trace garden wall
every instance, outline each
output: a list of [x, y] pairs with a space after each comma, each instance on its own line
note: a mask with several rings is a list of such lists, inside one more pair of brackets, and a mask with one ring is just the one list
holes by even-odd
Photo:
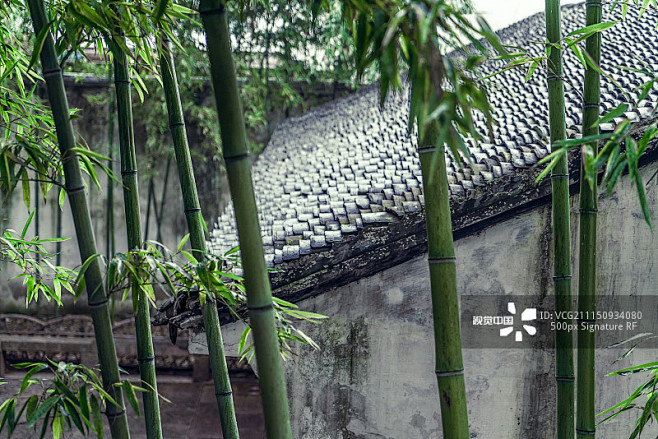
[[[298, 303], [301, 309], [327, 314], [330, 318], [321, 325], [300, 325], [321, 346], [318, 352], [307, 346], [293, 345], [297, 355], [285, 364], [294, 434], [295, 438], [350, 439], [356, 438], [427, 439], [440, 437], [440, 411], [434, 367], [434, 348], [427, 262], [423, 255], [395, 267]], [[471, 437], [483, 439], [548, 439], [554, 437], [555, 419], [554, 351], [539, 333], [533, 349], [468, 348], [463, 350]], [[546, 204], [456, 241], [459, 293], [463, 296], [492, 295], [527, 295], [539, 301], [552, 294], [550, 205]], [[619, 296], [658, 294], [658, 276], [655, 238], [644, 221], [637, 202], [636, 191], [625, 176], [610, 197], [600, 199], [599, 216], [597, 288], [600, 294]], [[625, 398], [645, 379], [645, 375], [606, 377], [606, 373], [656, 360], [656, 349], [639, 349], [622, 361], [612, 364], [626, 349], [598, 349], [596, 359], [597, 413]], [[599, 427], [599, 438], [628, 438], [638, 413], [635, 409]], [[222, 328], [229, 355], [235, 356], [242, 324], [233, 323]], [[577, 255], [578, 196], [571, 198], [573, 255]], [[658, 204], [658, 190], [655, 179], [648, 183], [647, 196], [655, 218]], [[206, 353], [204, 334], [192, 335], [190, 346], [191, 353]], [[644, 181], [648, 181], [658, 168], [654, 162], [642, 170]], [[574, 271], [573, 292], [577, 293], [577, 266]], [[657, 309], [643, 309], [645, 315], [657, 315]], [[654, 437], [656, 432], [654, 423], [646, 436]]]

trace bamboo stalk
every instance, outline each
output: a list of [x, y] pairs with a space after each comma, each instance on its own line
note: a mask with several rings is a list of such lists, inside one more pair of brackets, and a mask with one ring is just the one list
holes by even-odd
[[[113, 48], [114, 64], [114, 75], [119, 135], [119, 145], [124, 205], [129, 250], [140, 250], [143, 245], [141, 227], [140, 206], [138, 186], [138, 174], [134, 139], [130, 75], [127, 55], [116, 46]], [[135, 323], [136, 327], [137, 355], [142, 385], [150, 391], [142, 392], [144, 408], [144, 416], [147, 438], [152, 439], [159, 439], [163, 438], [158, 397], [154, 353], [151, 330], [149, 302], [145, 292], [140, 288], [140, 279], [133, 279], [131, 287], [134, 302], [136, 297]], [[123, 38], [121, 35], [114, 38]]]
[[[109, 160], [107, 165], [110, 171], [107, 176], [107, 189], [108, 193], [107, 197], [106, 214], [106, 257], [108, 261], [113, 255], [115, 251], [114, 232], [114, 181], [111, 175], [114, 168], [114, 113], [115, 109], [114, 102], [115, 97], [113, 92], [113, 88], [109, 85], [108, 120], [108, 154]], [[110, 83], [112, 78], [111, 69], [108, 72], [108, 83]], [[114, 297], [111, 299], [114, 301]]]
[[[62, 210], [59, 205], [58, 200], [54, 204], [56, 220], [55, 231], [55, 235], [58, 239], [62, 237]], [[56, 266], [61, 266], [61, 259], [62, 245], [61, 241], [57, 241], [55, 245], [55, 262]], [[59, 306], [55, 306], [55, 318], [59, 318]], [[58, 180], [59, 185], [63, 182], [60, 176]]]
[[[579, 316], [585, 316], [578, 322], [589, 324], [595, 322], [596, 306], [595, 298], [596, 290], [596, 246], [597, 224], [597, 199], [596, 182], [591, 186], [585, 177], [584, 164], [581, 164], [580, 177], [580, 219], [578, 304]], [[595, 408], [594, 404], [595, 384], [595, 332], [582, 329], [579, 323], [577, 337], [577, 393], [576, 433], [578, 439], [595, 438]], [[600, 74], [593, 68], [588, 65], [585, 71], [583, 101], [583, 136], [599, 135], [598, 125], [593, 126], [599, 117], [600, 93]], [[587, 0], [586, 5], [586, 26], [600, 24], [602, 17], [602, 0]], [[586, 40], [586, 51], [596, 65], [600, 65], [601, 51], [601, 33], [596, 32]], [[594, 142], [590, 146], [597, 152], [598, 143]]]
[[[571, 310], [571, 260], [570, 225], [569, 182], [567, 158], [563, 156], [551, 172], [553, 237], [554, 260], [553, 281], [555, 296], [555, 307], [557, 312]], [[567, 438], [572, 439], [574, 435], [574, 376], [573, 353], [573, 335], [569, 329], [560, 329], [571, 325], [571, 319], [558, 319], [555, 333], [556, 353], [556, 379], [557, 395], [556, 399], [557, 439]], [[551, 46], [547, 75], [549, 103], [550, 134], [551, 148], [555, 142], [566, 139], [564, 93], [562, 61], [562, 51], [555, 46]], [[548, 43], [557, 43], [561, 40], [560, 0], [546, 0], [546, 30]]]
[[[153, 175], [149, 179], [149, 185], [147, 199], [147, 209], [145, 221], [144, 238], [146, 240], [148, 240], [149, 231], [149, 227], [151, 214], [151, 207], [153, 199], [154, 189]], [[157, 216], [157, 207], [156, 209], [156, 218]]]
[[[111, 433], [113, 439], [126, 439], [130, 437], [122, 392], [118, 386], [120, 379], [116, 353], [106, 294], [97, 254], [96, 245], [79, 162], [74, 149], [76, 145], [62, 73], [56, 54], [53, 37], [49, 31], [46, 37], [40, 55], [43, 76], [46, 82], [48, 98], [50, 103], [62, 158], [66, 190], [72, 212], [80, 256], [83, 262], [93, 258], [84, 274], [89, 307], [94, 327], [95, 336], [104, 387], [117, 404], [108, 404], [106, 410]], [[27, 0], [36, 36], [50, 22], [47, 18], [43, 0]]]
[[[115, 250], [114, 223], [114, 181], [111, 174], [114, 169], [114, 103], [115, 97], [113, 92], [113, 88], [110, 84], [112, 79], [112, 72], [109, 68], [107, 74], [109, 94], [108, 92], [108, 155], [109, 159], [107, 164], [109, 171], [107, 178], [106, 221], [105, 234], [106, 260], [108, 261], [114, 256]], [[112, 294], [110, 311], [112, 320], [114, 320], [116, 305], [116, 296]]]
[[[183, 196], [184, 209], [190, 236], [190, 243], [196, 258], [200, 261], [206, 258], [206, 243], [204, 233], [204, 227], [187, 136], [173, 54], [165, 38], [162, 38], [163, 44], [160, 62], [161, 72], [169, 117], [169, 122], [178, 169], [179, 180]], [[219, 409], [222, 432], [225, 439], [238, 439], [239, 436], [232, 393], [217, 309], [217, 304], [209, 297], [202, 310], [217, 403]]]
[[200, 0], [200, 11], [205, 32], [211, 69], [211, 76], [218, 113], [224, 158], [234, 206], [244, 272], [250, 323], [254, 340], [255, 353], [260, 375], [260, 386], [264, 412], [266, 432], [269, 439], [292, 437], [285, 383], [281, 362], [270, 283], [264, 259], [264, 255], [251, 174], [251, 162], [247, 145], [245, 127], [230, 46], [230, 41], [225, 4], [220, 0]]
[[[170, 171], [172, 154], [171, 156], [171, 152], [168, 156], [165, 174], [163, 184], [159, 209], [156, 209], [156, 241], [161, 243], [162, 239], [161, 231], [164, 209], [167, 198], [167, 190]], [[155, 200], [154, 203], [155, 206]]]
[[[436, 359], [435, 371], [439, 387], [443, 433], [443, 438], [468, 438], [469, 434], [460, 333], [455, 254], [453, 241], [449, 194], [446, 170], [444, 145], [435, 145], [439, 135], [438, 123], [434, 120], [427, 128], [423, 139], [419, 139], [419, 149], [425, 201], [425, 213], [428, 244], [428, 257], [434, 326], [435, 351]], [[435, 167], [431, 168], [434, 160]]]
[[[34, 234], [35, 238], [38, 238], [40, 234], [40, 226], [39, 222], [40, 218], [40, 205], [39, 207], [40, 199], [40, 185], [39, 181], [41, 177], [40, 176], [38, 171], [35, 171], [34, 192], [35, 208], [33, 221], [34, 223]], [[36, 305], [37, 316], [41, 311], [41, 303], [37, 300]], [[41, 258], [39, 253], [36, 253], [35, 258], [37, 264], [41, 264], [40, 263]], [[39, 279], [39, 274], [37, 271], [36, 279]], [[58, 306], [55, 304], [55, 309], [57, 313]]]

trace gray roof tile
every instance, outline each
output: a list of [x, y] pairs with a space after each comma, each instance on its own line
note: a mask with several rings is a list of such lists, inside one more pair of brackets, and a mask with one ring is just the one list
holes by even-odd
[[[408, 132], [408, 84], [403, 91], [391, 93], [384, 107], [380, 110], [378, 86], [373, 86], [281, 123], [273, 135], [268, 146], [254, 163], [253, 176], [268, 266], [295, 259], [316, 249], [322, 249], [367, 226], [381, 226], [422, 210], [424, 203], [420, 165], [417, 153], [416, 131]], [[489, 79], [486, 84], [496, 123], [491, 134], [487, 132], [482, 116], [476, 115], [476, 125], [483, 135], [483, 141], [477, 145], [470, 139], [465, 139], [471, 151], [477, 172], [467, 167], [460, 168], [450, 153], [446, 154], [449, 187], [452, 198], [468, 197], [471, 190], [485, 191], [489, 182], [532, 166], [548, 154], [548, 127], [547, 90], [543, 73], [540, 68], [528, 82], [524, 80], [526, 70], [516, 68]], [[621, 93], [608, 78], [602, 78], [602, 109], [608, 110], [640, 94], [631, 90], [650, 78], [640, 70], [645, 69], [631, 55], [642, 54], [642, 61], [658, 71], [657, 34], [654, 29], [657, 13], [651, 7], [640, 20], [632, 7], [628, 18], [603, 34], [603, 65], [627, 94]], [[543, 40], [545, 35], [543, 14], [536, 14], [503, 30], [498, 34], [504, 44], [527, 47], [532, 56], [540, 56], [544, 49], [534, 42]], [[567, 131], [572, 138], [580, 136], [582, 66], [571, 52], [566, 52], [564, 69], [565, 77], [574, 78], [575, 86], [565, 86]], [[219, 218], [217, 227], [211, 232], [210, 250], [222, 253], [238, 244], [232, 205]], [[584, 4], [563, 7], [563, 34], [584, 26]], [[652, 114], [658, 100], [658, 90], [654, 88], [640, 104], [639, 110], [626, 113], [625, 118], [639, 120]], [[493, 73], [504, 65], [504, 61], [493, 61], [483, 66], [483, 74]], [[610, 131], [622, 119], [618, 117], [613, 123], [601, 124], [601, 130]], [[618, 19], [618, 11], [611, 15], [606, 7], [604, 22]]]

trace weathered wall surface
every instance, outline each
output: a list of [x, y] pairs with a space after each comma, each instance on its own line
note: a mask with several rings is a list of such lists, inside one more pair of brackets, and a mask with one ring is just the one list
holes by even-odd
[[[319, 351], [296, 345], [298, 356], [286, 364], [290, 406], [296, 438], [410, 438], [440, 438], [440, 413], [434, 369], [433, 337], [427, 264], [423, 256], [391, 269], [301, 302], [300, 308], [331, 316], [323, 325], [302, 325], [303, 329], [321, 346]], [[550, 349], [463, 349], [472, 439], [546, 439], [554, 437], [554, 351]], [[539, 299], [552, 294], [550, 206], [546, 205], [456, 241], [460, 295], [530, 295]], [[619, 296], [656, 294], [658, 288], [654, 237], [642, 218], [634, 189], [626, 176], [611, 197], [600, 199], [598, 287], [600, 293]], [[645, 376], [605, 377], [606, 373], [632, 365], [656, 360], [656, 350], [638, 350], [625, 360], [611, 364], [624, 350], [599, 349], [597, 353], [597, 413], [628, 396]], [[631, 412], [599, 427], [601, 438], [624, 438], [630, 433], [637, 413]], [[230, 354], [234, 356], [240, 332], [238, 323], [223, 328]], [[578, 197], [572, 198], [573, 249], [577, 255]], [[650, 206], [658, 206], [658, 191], [654, 182], [650, 182], [647, 193]], [[204, 335], [196, 335], [189, 348], [194, 352], [205, 352]], [[646, 182], [658, 167], [654, 163], [643, 170]], [[577, 270], [575, 266], [573, 292], [577, 292]], [[656, 431], [648, 430], [647, 436], [652, 438]]]

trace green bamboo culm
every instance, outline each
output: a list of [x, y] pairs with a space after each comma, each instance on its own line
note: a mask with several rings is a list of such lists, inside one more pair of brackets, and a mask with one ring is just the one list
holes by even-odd
[[[570, 232], [569, 177], [567, 158], [563, 156], [551, 172], [552, 197], [553, 244], [554, 258], [553, 281], [555, 297], [555, 308], [557, 312], [571, 310], [571, 255]], [[549, 44], [560, 42], [561, 36], [560, 0], [546, 0], [546, 31], [550, 54], [547, 64], [547, 75], [551, 148], [558, 141], [566, 139], [564, 93], [562, 59], [562, 51], [557, 47]], [[557, 439], [574, 439], [574, 385], [573, 340], [572, 332], [566, 328], [572, 323], [569, 319], [558, 319], [555, 333], [556, 357], [556, 411]]]
[[[197, 190], [184, 119], [183, 111], [173, 55], [171, 48], [162, 34], [161, 39], [162, 43], [160, 63], [161, 73], [169, 117], [169, 123], [173, 141], [186, 219], [190, 236], [190, 243], [196, 260], [203, 261], [206, 257], [206, 245], [203, 220]], [[209, 296], [202, 309], [210, 361], [223, 436], [226, 439], [238, 439], [239, 437], [232, 392], [225, 355], [216, 302]], [[159, 209], [164, 209], [164, 203]]]
[[285, 383], [281, 362], [270, 283], [264, 259], [264, 255], [251, 174], [251, 162], [247, 145], [244, 121], [231, 51], [225, 4], [220, 0], [200, 0], [200, 11], [205, 32], [213, 86], [218, 113], [223, 152], [236, 217], [247, 296], [247, 304], [254, 342], [256, 359], [260, 375], [260, 386], [264, 412], [266, 433], [269, 439], [287, 439], [292, 437]]
[[[113, 256], [115, 251], [114, 228], [114, 181], [111, 175], [107, 174], [107, 181], [106, 217], [106, 257], [108, 260]], [[109, 98], [108, 105], [108, 155], [109, 159], [107, 165], [112, 173], [114, 166], [114, 116], [115, 108], [114, 104], [115, 100], [114, 89], [110, 84], [112, 80], [112, 73], [110, 69], [108, 72]]]
[[[92, 318], [102, 378], [104, 387], [117, 404], [107, 404], [106, 413], [113, 439], [128, 439], [130, 436], [122, 392], [119, 386], [120, 377], [106, 293], [98, 259], [96, 259], [97, 249], [85, 193], [85, 188], [78, 159], [74, 149], [76, 145], [62, 73], [56, 53], [52, 34], [48, 32], [40, 54], [43, 76], [46, 82], [48, 96], [55, 124], [57, 137], [62, 159], [66, 190], [73, 217], [79, 252], [83, 262], [93, 257], [84, 274], [88, 299], [88, 304]], [[39, 35], [41, 31], [50, 22], [47, 18], [43, 0], [29, 0], [27, 2], [34, 27], [35, 35]]]
[[435, 145], [440, 133], [437, 121], [432, 121], [425, 129], [424, 139], [419, 140], [419, 151], [423, 182], [428, 249], [428, 257], [434, 326], [435, 351], [436, 361], [435, 370], [439, 389], [443, 435], [444, 439], [467, 439], [469, 435], [464, 376], [461, 346], [455, 256], [452, 231], [449, 194], [446, 170], [444, 145]]
[[[111, 174], [114, 170], [114, 106], [115, 96], [111, 85], [112, 79], [112, 69], [108, 69], [107, 78], [109, 92], [108, 101], [108, 151], [107, 155], [109, 159], [107, 164], [109, 171], [107, 178], [106, 220], [105, 231], [106, 260], [109, 261], [113, 256], [115, 252], [114, 217], [114, 181]], [[111, 295], [111, 317], [113, 321], [115, 317], [116, 301], [116, 295]]]
[[[592, 186], [585, 176], [583, 163], [581, 164], [580, 177], [580, 214], [578, 306], [579, 316], [584, 317], [579, 321], [577, 337], [577, 393], [576, 434], [578, 439], [595, 438], [595, 407], [594, 403], [595, 387], [595, 333], [581, 328], [581, 324], [591, 324], [595, 322], [596, 308], [595, 296], [596, 290], [597, 191], [595, 181]], [[600, 74], [593, 68], [588, 65], [585, 71], [583, 99], [583, 136], [599, 135], [598, 125], [600, 98]], [[600, 24], [602, 19], [602, 0], [587, 0], [586, 5], [586, 26]], [[586, 40], [586, 51], [596, 65], [600, 65], [601, 51], [601, 33], [596, 32]], [[597, 152], [598, 143], [594, 142], [590, 146]]]
[[[134, 140], [130, 73], [127, 55], [118, 47], [125, 46], [112, 43], [114, 69], [114, 77], [117, 113], [121, 173], [123, 186], [123, 194], [128, 246], [129, 250], [141, 250], [143, 243], [141, 225], [137, 162]], [[135, 315], [137, 354], [142, 386], [149, 390], [142, 393], [144, 408], [144, 417], [147, 439], [159, 439], [163, 438], [158, 396], [154, 354], [151, 330], [149, 302], [146, 292], [140, 287], [141, 279], [132, 279], [131, 290], [135, 307]], [[114, 38], [124, 38], [120, 35]]]

